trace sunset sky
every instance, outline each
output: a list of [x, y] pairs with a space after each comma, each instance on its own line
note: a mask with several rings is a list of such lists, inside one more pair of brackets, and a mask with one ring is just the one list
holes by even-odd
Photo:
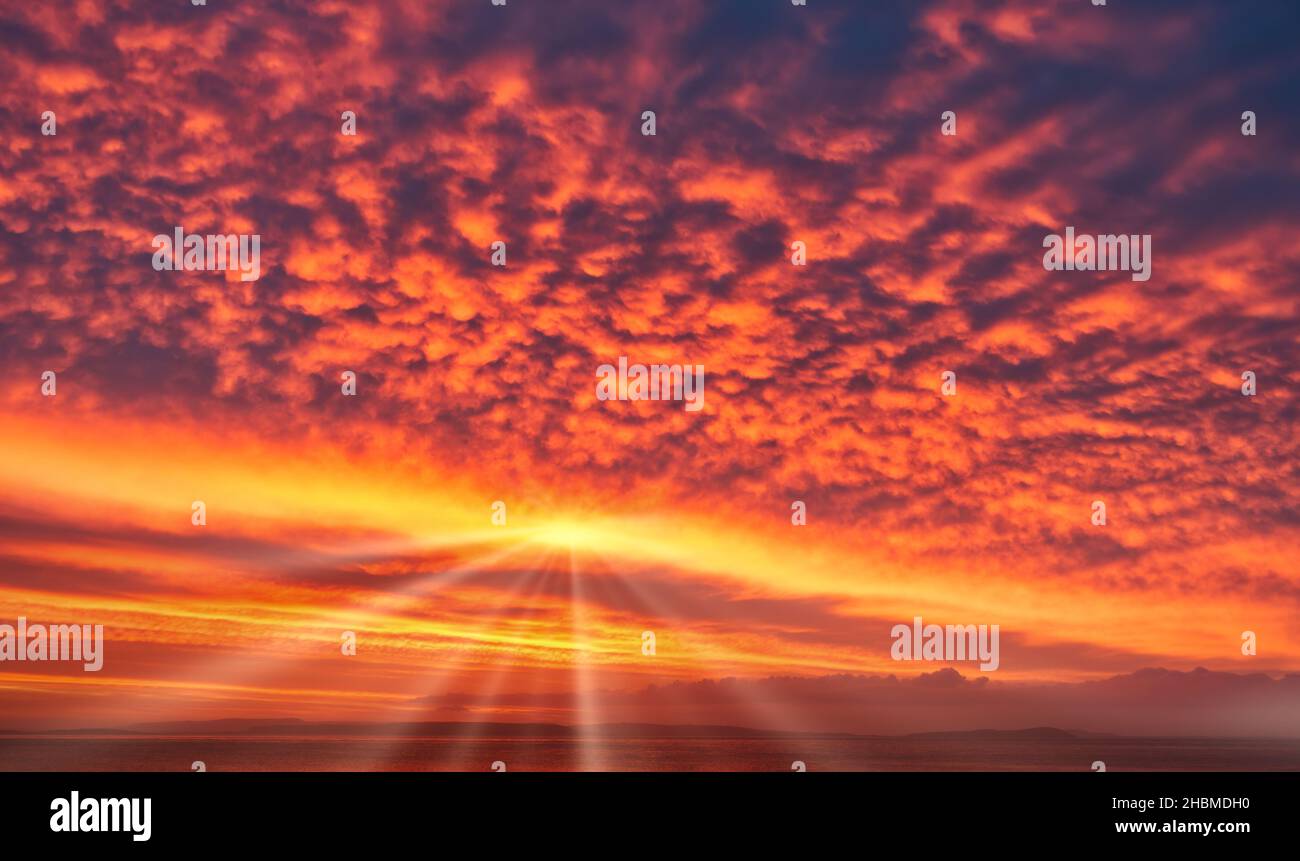
[[[89, 674], [78, 664], [0, 663], [0, 729], [47, 729], [200, 719], [639, 721], [875, 732], [1053, 725], [1129, 733], [1300, 735], [1300, 443], [1300, 205], [1300, 8], [1293, 2], [966, 0], [783, 1], [406, 0], [0, 3], [0, 622], [104, 624], [105, 668]], [[890, 628], [920, 615], [927, 623], [1000, 625], [1001, 666], [892, 661]], [[151, 238], [179, 226], [192, 233], [260, 233], [261, 276], [153, 269]], [[597, 367], [619, 360], [704, 365], [706, 406], [596, 399]], [[1153, 273], [1044, 271], [1043, 237], [1065, 230], [1152, 235]], [[793, 242], [807, 243], [807, 266], [790, 264]], [[341, 632], [356, 632], [357, 655], [341, 654]], [[495, 240], [508, 244], [507, 266], [490, 263]], [[1242, 655], [1242, 631], [1257, 634], [1258, 655]], [[791, 524], [793, 501], [807, 503], [807, 526]], [[41, 395], [45, 370], [57, 372], [57, 396]], [[42, 112], [56, 112], [57, 135], [41, 135]], [[191, 525], [193, 501], [206, 503], [207, 526]], [[1242, 372], [1257, 374], [1258, 394], [1242, 396]], [[642, 135], [644, 110], [657, 112], [657, 135]], [[946, 370], [957, 373], [957, 395], [939, 393]], [[1257, 113], [1258, 134], [1240, 133], [1245, 110]], [[957, 135], [939, 132], [946, 110], [957, 113]], [[1093, 500], [1106, 503], [1107, 525], [1092, 525]], [[339, 390], [346, 370], [357, 373], [356, 397]], [[358, 134], [341, 135], [341, 112], [351, 110]]]

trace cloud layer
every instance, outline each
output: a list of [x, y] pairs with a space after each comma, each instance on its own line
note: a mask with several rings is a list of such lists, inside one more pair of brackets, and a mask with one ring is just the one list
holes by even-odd
[[[887, 629], [919, 613], [940, 622], [1002, 624], [1010, 677], [1087, 679], [1152, 665], [1281, 672], [1300, 666], [1296, 456], [1298, 197], [1296, 8], [1276, 3], [1153, 2], [1106, 7], [1070, 2], [724, 2], [282, 3], [80, 3], [70, 10], [0, 2], [0, 41], [12, 72], [0, 84], [0, 354], [10, 384], [0, 391], [1, 612], [82, 616], [109, 624], [130, 656], [109, 671], [163, 716], [289, 709], [277, 661], [308, 670], [314, 710], [405, 703], [433, 655], [435, 689], [569, 692], [752, 674], [828, 675], [889, 670]], [[705, 365], [707, 406], [597, 401], [595, 368], [620, 357]], [[152, 270], [150, 237], [179, 225], [198, 233], [260, 233], [263, 276]], [[1152, 234], [1153, 275], [1044, 271], [1042, 239], [1071, 225], [1081, 232]], [[355, 629], [383, 648], [338, 674], [337, 631]], [[63, 710], [43, 687], [22, 713], [55, 722]], [[166, 680], [192, 685], [183, 706], [144, 688]], [[500, 498], [512, 511], [508, 532], [492, 532], [487, 506]], [[210, 525], [197, 538], [188, 513], [195, 498], [209, 503]], [[660, 634], [658, 661], [639, 654], [643, 629]], [[1239, 654], [1244, 630], [1260, 635], [1257, 658]], [[40, 396], [42, 371], [58, 373], [58, 396]], [[790, 526], [791, 501], [807, 503], [808, 526]], [[358, 374], [357, 397], [340, 395], [342, 371]], [[940, 114], [955, 111], [958, 135], [940, 135]], [[942, 372], [957, 373], [957, 396], [940, 395]], [[491, 266], [489, 246], [507, 243], [507, 266]], [[807, 243], [808, 266], [790, 265], [794, 241]], [[1089, 522], [1094, 499], [1108, 506], [1104, 529]], [[0, 677], [30, 694], [32, 671]], [[357, 113], [357, 136], [339, 134], [345, 110]], [[642, 111], [656, 111], [657, 135], [641, 135]], [[1241, 396], [1242, 372], [1257, 374], [1258, 395]], [[57, 114], [57, 136], [39, 134], [45, 110]], [[1259, 134], [1240, 134], [1245, 110], [1257, 113]]]

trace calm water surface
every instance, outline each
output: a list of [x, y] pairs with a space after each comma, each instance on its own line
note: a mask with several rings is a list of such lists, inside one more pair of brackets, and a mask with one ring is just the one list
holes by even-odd
[[1093, 760], [1105, 761], [1108, 771], [1300, 771], [1300, 741], [1123, 738], [1009, 741], [878, 738], [848, 739], [571, 739], [247, 737], [81, 737], [67, 738], [0, 736], [0, 771], [188, 771], [193, 760], [203, 760], [211, 771], [487, 771], [495, 760], [506, 761], [509, 771], [787, 771], [794, 760], [803, 760], [812, 771], [1088, 771]]

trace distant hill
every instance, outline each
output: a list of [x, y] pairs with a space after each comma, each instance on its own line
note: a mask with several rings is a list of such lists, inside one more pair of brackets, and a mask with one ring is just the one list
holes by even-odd
[[906, 734], [904, 738], [930, 739], [977, 740], [981, 739], [994, 740], [1041, 740], [1052, 741], [1104, 737], [1116, 737], [1112, 734], [1075, 731], [1070, 731], [1052, 727], [1035, 727], [1018, 730], [996, 730], [988, 729], [964, 731], [930, 732]]
[[575, 726], [550, 723], [524, 722], [413, 722], [391, 723], [353, 722], [313, 722], [296, 719], [226, 719], [221, 720], [139, 723], [128, 726], [122, 731], [132, 734], [199, 736], [237, 736], [260, 735], [320, 737], [337, 736], [388, 736], [411, 737], [547, 738], [568, 739], [594, 735], [609, 738], [859, 738], [865, 737], [847, 733], [776, 732], [745, 727], [718, 725], [671, 725], [624, 723]]

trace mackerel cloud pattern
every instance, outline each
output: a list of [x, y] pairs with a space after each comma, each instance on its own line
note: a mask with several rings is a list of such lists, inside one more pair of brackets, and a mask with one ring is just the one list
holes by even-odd
[[[540, 2], [0, 2], [0, 585], [0, 623], [103, 625], [102, 669], [87, 675], [80, 662], [0, 662], [0, 728], [112, 727], [133, 721], [224, 718], [709, 722], [796, 730], [901, 731], [1055, 724], [1102, 731], [1282, 735], [1300, 713], [1300, 495], [1297, 491], [1300, 70], [1294, 2], [1015, 0]], [[914, 621], [992, 631], [999, 655], [964, 661], [917, 624], [906, 661], [895, 660], [891, 630]]]

